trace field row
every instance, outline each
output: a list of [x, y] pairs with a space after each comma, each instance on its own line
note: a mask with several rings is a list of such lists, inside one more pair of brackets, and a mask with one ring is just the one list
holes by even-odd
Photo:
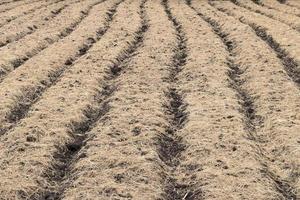
[[253, 1], [249, 0], [220, 1], [172, 0], [48, 0], [5, 0], [0, 5], [0, 199], [187, 199], [300, 199], [300, 145], [300, 92], [300, 19], [300, 4], [294, 0], [281, 3], [270, 0]]

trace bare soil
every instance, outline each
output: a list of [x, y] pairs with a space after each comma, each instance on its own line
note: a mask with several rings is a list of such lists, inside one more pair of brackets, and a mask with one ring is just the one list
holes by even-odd
[[204, 200], [208, 199], [223, 200], [273, 200], [277, 199], [290, 200], [300, 200], [300, 3], [296, 0], [72, 0], [1, 0], [0, 6], [0, 199], [7, 200], [25, 199], [36, 200], [84, 199], [117, 200], [133, 199], [138, 200]]

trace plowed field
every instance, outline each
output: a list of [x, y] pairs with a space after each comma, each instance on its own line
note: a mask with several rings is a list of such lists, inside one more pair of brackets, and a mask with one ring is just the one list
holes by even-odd
[[0, 0], [0, 199], [7, 200], [79, 200], [83, 199], [96, 200], [211, 200], [300, 200], [300, 0], [106, 0]]

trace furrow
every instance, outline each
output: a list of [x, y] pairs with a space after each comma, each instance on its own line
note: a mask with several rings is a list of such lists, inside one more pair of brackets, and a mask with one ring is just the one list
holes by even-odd
[[255, 31], [257, 36], [259, 37], [269, 45], [269, 47], [273, 49], [277, 56], [281, 61], [284, 67], [286, 72], [290, 77], [298, 86], [300, 89], [300, 68], [297, 62], [287, 54], [285, 50], [281, 48], [279, 44], [275, 41], [271, 35], [268, 35], [265, 29], [256, 25], [257, 24], [250, 24], [250, 27]]
[[[120, 56], [116, 59], [117, 62], [113, 64], [104, 76], [103, 82], [106, 83], [102, 87], [99, 94], [96, 94], [97, 103], [99, 106], [92, 109], [90, 108], [84, 111], [84, 113], [86, 120], [79, 122], [72, 123], [71, 125], [73, 128], [70, 133], [72, 137], [70, 141], [66, 143], [63, 147], [58, 147], [58, 151], [54, 153], [54, 162], [48, 170], [46, 170], [45, 175], [48, 179], [47, 181], [55, 188], [54, 191], [48, 191], [48, 189], [38, 194], [36, 199], [45, 198], [49, 198], [49, 193], [52, 199], [62, 199], [64, 191], [70, 186], [72, 174], [70, 173], [72, 169], [71, 168], [76, 162], [77, 157], [79, 152], [86, 144], [86, 140], [89, 135], [87, 134], [95, 125], [100, 119], [104, 117], [107, 112], [109, 112], [109, 104], [108, 100], [114, 93], [116, 89], [116, 85], [114, 85], [114, 81], [118, 78], [123, 71], [122, 65], [127, 62], [141, 44], [143, 41], [143, 35], [147, 30], [147, 26], [143, 16], [144, 2], [142, 2], [141, 6], [142, 24], [135, 34], [134, 32], [135, 37], [126, 50], [124, 50]], [[46, 193], [47, 197], [44, 197]]]
[[278, 2], [282, 4], [286, 3], [286, 0], [277, 0]]
[[295, 15], [299, 17], [300, 17], [300, 9], [291, 7], [287, 5], [285, 5], [283, 1], [283, 3], [277, 2], [279, 1], [267, 0], [261, 0], [261, 2], [264, 6], [270, 8], [268, 9], [272, 9], [277, 10], [281, 12]]
[[9, 1], [4, 1], [0, 3], [1, 5], [6, 4], [12, 3], [20, 1], [23, 1], [21, 0], [7, 0]]
[[103, 0], [89, 0], [72, 5], [67, 9], [63, 11], [60, 15], [49, 23], [45, 28], [38, 31], [19, 40], [9, 44], [7, 46], [0, 48], [0, 57], [6, 58], [2, 60], [1, 59], [0, 63], [2, 74], [0, 77], [0, 83], [8, 73], [21, 66], [27, 61], [35, 56], [50, 46], [68, 36], [74, 31], [89, 14], [90, 10], [96, 5], [103, 2]]
[[[1, 123], [0, 132], [3, 134], [14, 126], [21, 119], [25, 117], [29, 109], [39, 98], [42, 93], [56, 83], [63, 74], [65, 70], [72, 67], [73, 63], [85, 55], [88, 50], [92, 47], [95, 42], [99, 40], [104, 33], [108, 30], [116, 7], [120, 2], [120, 0], [116, 0], [108, 3], [105, 2], [95, 6], [91, 9], [89, 14], [82, 22], [69, 36], [53, 45], [27, 62], [20, 68], [9, 74], [7, 78], [2, 83], [3, 87], [0, 88], [0, 93], [4, 92], [0, 99], [1, 105]], [[43, 58], [48, 56], [53, 59], [46, 60]], [[97, 15], [97, 11], [102, 13], [101, 15]]]
[[295, 0], [80, 0], [0, 0], [0, 199], [11, 200], [115, 199], [199, 200], [257, 199], [272, 200], [300, 200], [300, 38], [300, 11]]
[[[59, 199], [63, 198], [63, 191], [69, 187], [71, 176], [71, 165], [76, 163], [76, 154], [82, 144], [84, 147], [84, 135], [102, 115], [108, 102], [106, 100], [116, 88], [114, 85], [114, 81], [120, 74], [122, 70], [120, 64], [127, 60], [141, 44], [143, 32], [146, 31], [146, 24], [139, 25], [140, 20], [137, 12], [139, 5], [135, 0], [130, 3], [121, 3], [117, 13], [112, 22], [112, 26], [99, 42], [95, 43], [93, 47], [89, 50], [84, 58], [80, 60], [70, 69], [66, 73], [58, 83], [45, 92], [41, 100], [34, 105], [27, 117], [23, 119], [17, 127], [1, 140], [8, 151], [2, 151], [0, 156], [2, 165], [0, 174], [3, 175], [3, 180], [0, 186], [1, 194], [9, 199], [22, 199], [26, 198], [35, 199], [41, 199], [46, 198]], [[19, 181], [23, 176], [29, 176], [30, 178]], [[128, 27], [128, 22], [134, 22], [132, 26]], [[27, 163], [24, 170], [23, 162]], [[6, 186], [13, 185], [15, 189]], [[11, 168], [15, 169], [12, 175]], [[82, 77], [89, 77], [87, 80]], [[42, 129], [46, 126], [49, 129]], [[9, 146], [16, 150], [9, 149]], [[49, 102], [55, 102], [53, 105]], [[23, 134], [26, 132], [31, 134]], [[39, 145], [39, 149], [35, 148]], [[10, 167], [6, 166], [8, 163]], [[21, 140], [25, 141], [20, 143]]]
[[40, 1], [42, 0], [35, 0], [33, 1], [27, 0], [23, 1], [19, 1], [11, 2], [10, 3], [9, 5], [1, 6], [0, 11], [0, 13], [8, 11], [13, 9], [19, 6], [21, 6], [36, 2]]
[[4, 26], [4, 25], [9, 23], [15, 20], [19, 17], [32, 13], [36, 10], [40, 9], [47, 5], [52, 3], [51, 1], [37, 0], [33, 0], [35, 1], [31, 1], [24, 5], [18, 6], [12, 9], [5, 12], [0, 13], [0, 27]]
[[256, 3], [259, 5], [257, 5], [249, 0], [232, 0], [232, 2], [239, 6], [240, 6], [249, 10], [263, 15], [286, 24], [290, 26], [294, 29], [300, 32], [300, 17], [298, 17], [294, 15], [283, 13], [276, 10], [270, 9], [263, 6], [263, 4]]
[[[168, 166], [166, 174], [166, 177], [164, 193], [164, 199], [172, 200], [189, 199], [199, 199], [201, 191], [200, 189], [196, 189], [188, 182], [179, 179], [180, 175], [179, 172], [177, 175], [178, 168], [181, 164], [181, 153], [185, 150], [186, 146], [183, 138], [178, 134], [188, 119], [187, 118], [186, 108], [187, 106], [180, 91], [178, 91], [178, 77], [186, 64], [186, 59], [188, 55], [186, 40], [186, 34], [182, 31], [182, 26], [174, 16], [175, 11], [171, 11], [169, 4], [173, 3], [166, 0], [162, 0], [162, 4], [169, 19], [173, 24], [176, 31], [177, 39], [177, 45], [174, 51], [168, 79], [169, 85], [166, 94], [167, 103], [166, 104], [166, 112], [169, 117], [166, 132], [158, 137], [158, 152], [161, 160]], [[185, 177], [186, 174], [182, 173]]]
[[[269, 39], [272, 38], [273, 48], [285, 66], [288, 65], [287, 69], [292, 77], [297, 77], [292, 79], [298, 82], [297, 78], [299, 76], [300, 70], [299, 66], [300, 60], [300, 46], [298, 41], [300, 41], [300, 37], [299, 33], [291, 29], [285, 25], [279, 22], [257, 14], [256, 13], [252, 13], [245, 9], [237, 6], [229, 2], [212, 2], [212, 4], [218, 9], [240, 20], [241, 23], [247, 24], [256, 29], [260, 30], [259, 32], [263, 31], [267, 34]], [[238, 8], [238, 10], [234, 10]], [[276, 47], [274, 46], [279, 45]]]
[[259, 163], [255, 160], [255, 156], [254, 152], [249, 151], [250, 146], [245, 138], [246, 134], [243, 122], [243, 115], [238, 110], [239, 106], [237, 92], [229, 87], [227, 59], [228, 53], [220, 38], [214, 34], [211, 28], [205, 21], [200, 18], [195, 17], [196, 13], [182, 2], [170, 2], [175, 16], [181, 23], [183, 31], [186, 33], [188, 54], [185, 67], [181, 71], [178, 76], [178, 89], [181, 91], [187, 105], [185, 110], [188, 114], [188, 118], [181, 130], [176, 134], [185, 140], [186, 148], [181, 153], [180, 157], [181, 163], [177, 169], [178, 177], [193, 189], [188, 191], [182, 198], [191, 199], [249, 199], [249, 195], [253, 198], [259, 197], [260, 198], [270, 196], [262, 192], [258, 192], [250, 186], [259, 185], [264, 192], [269, 190], [268, 183], [265, 183], [265, 179], [259, 170]]
[[[56, 105], [51, 110], [51, 116], [46, 117], [35, 124], [42, 125], [46, 122], [48, 126], [56, 127], [56, 123], [48, 119], [55, 114], [58, 124], [63, 115], [64, 122], [59, 124], [63, 129], [59, 135], [59, 140], [56, 136], [52, 136], [51, 144], [47, 144], [51, 151], [46, 147], [42, 152], [47, 155], [56, 154], [54, 157], [53, 171], [49, 171], [45, 179], [49, 181], [48, 177], [55, 176], [51, 172], [55, 172], [56, 166], [67, 167], [69, 160], [61, 160], [63, 154], [60, 155], [55, 153], [67, 153], [67, 151], [60, 151], [60, 147], [64, 147], [76, 151], [81, 140], [79, 135], [83, 134], [89, 130], [101, 115], [101, 109], [105, 103], [105, 101], [111, 94], [108, 92], [115, 88], [113, 82], [122, 70], [120, 65], [128, 59], [140, 45], [143, 39], [143, 32], [146, 31], [146, 24], [145, 20], [142, 25], [138, 27], [140, 19], [134, 11], [139, 8], [138, 2], [134, 1], [128, 5], [121, 4], [116, 19], [108, 33], [91, 49], [84, 60], [77, 63], [67, 75], [55, 86], [44, 95], [42, 100], [35, 106], [29, 118], [32, 120], [39, 115], [40, 111], [44, 110], [48, 110], [49, 101], [54, 100], [58, 101], [60, 105]], [[65, 87], [70, 84], [74, 84], [74, 80], [80, 80], [84, 76], [89, 76], [91, 79], [82, 82], [72, 89]], [[48, 190], [56, 191], [68, 185], [68, 183], [57, 183], [60, 184], [58, 188], [52, 188], [52, 184], [48, 185]], [[33, 141], [43, 144], [48, 138], [40, 138], [44, 141]], [[129, 22], [136, 22], [129, 28], [127, 28]], [[30, 119], [26, 118], [23, 125], [25, 125]], [[81, 116], [74, 120], [74, 114]], [[59, 141], [60, 145], [56, 149], [55, 145]], [[64, 109], [64, 112], [58, 111], [58, 108]], [[61, 179], [67, 179], [70, 174], [65, 177], [61, 177]], [[58, 171], [59, 175], [64, 174], [62, 171]], [[50, 156], [47, 156], [49, 162], [51, 161]], [[97, 89], [97, 85], [101, 85], [101, 88]], [[61, 96], [56, 96], [58, 91]], [[111, 46], [112, 43], [119, 44]], [[27, 163], [27, 158], [23, 160]], [[76, 163], [76, 158], [72, 162]], [[62, 95], [65, 99], [61, 100]], [[59, 180], [54, 178], [55, 182]], [[52, 191], [47, 193], [51, 195]], [[43, 136], [47, 137], [47, 134]], [[65, 163], [64, 165], [60, 161]]]
[[3, 0], [0, 4], [1, 5], [12, 3], [20, 1], [23, 1], [21, 0], [6, 0], [8, 1]]
[[[80, 151], [78, 157], [79, 159], [74, 166], [74, 179], [73, 183], [66, 192], [65, 199], [76, 199], [80, 198], [89, 199], [162, 199], [162, 195], [165, 178], [162, 168], [163, 163], [159, 158], [158, 152], [156, 150], [157, 136], [164, 133], [168, 125], [168, 121], [163, 104], [168, 101], [164, 93], [169, 85], [165, 78], [169, 76], [169, 70], [168, 66], [172, 58], [172, 48], [177, 39], [171, 23], [164, 12], [162, 5], [157, 0], [148, 0], [145, 5], [145, 17], [149, 26], [148, 31], [144, 33], [143, 45], [139, 47], [131, 59], [125, 63], [126, 72], [120, 74], [115, 83], [117, 89], [109, 100], [109, 112], [96, 125], [90, 132], [85, 146]], [[138, 1], [132, 1], [136, 4]], [[106, 156], [109, 152], [110, 156]]]
[[[200, 12], [200, 15], [214, 26], [217, 34], [222, 38], [228, 49], [231, 55], [229, 62], [231, 70], [229, 75], [233, 83], [233, 88], [237, 90], [240, 97], [245, 119], [245, 127], [255, 148], [253, 150], [257, 152], [258, 157], [256, 158], [260, 163], [262, 169], [260, 173], [263, 173], [273, 185], [270, 189], [278, 191], [271, 196], [261, 199], [271, 199], [275, 198], [288, 199], [297, 199], [299, 195], [299, 163], [296, 158], [300, 156], [297, 150], [297, 130], [300, 124], [300, 120], [294, 117], [299, 111], [299, 91], [296, 84], [288, 76], [289, 72], [284, 71], [284, 67], [277, 55], [270, 47], [261, 40], [257, 40], [251, 28], [228, 16], [215, 10], [204, 3], [193, 3], [194, 9]], [[250, 49], [260, 49], [256, 51]], [[244, 34], [236, 34], [242, 32]]]
[[69, 1], [58, 0], [49, 5], [44, 8], [37, 10], [31, 14], [30, 15], [26, 15], [15, 20], [13, 22], [6, 25], [0, 28], [0, 47], [6, 46], [8, 44], [17, 41], [21, 39], [27, 35], [32, 34], [43, 27], [47, 26], [47, 23], [52, 20], [56, 17], [65, 9], [75, 2]]
[[0, 2], [0, 5], [3, 5], [15, 2], [19, 1], [21, 0], [8, 0], [10, 1], [6, 1]]

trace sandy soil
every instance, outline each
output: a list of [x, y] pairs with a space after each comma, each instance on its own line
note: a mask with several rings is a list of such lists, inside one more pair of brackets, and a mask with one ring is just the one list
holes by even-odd
[[[300, 14], [300, 9], [296, 7], [290, 6], [288, 5], [289, 1], [284, 2], [286, 3], [282, 3], [279, 1], [267, 0], [261, 0], [261, 3], [270, 8], [273, 9], [286, 13], [294, 14], [295, 15], [299, 16]], [[292, 2], [294, 0], [290, 1]]]
[[287, 13], [281, 12], [275, 9], [271, 9], [263, 3], [257, 4], [250, 0], [237, 0], [236, 3], [238, 5], [248, 9], [252, 11], [266, 16], [279, 21], [286, 24], [290, 26], [296, 30], [300, 32], [300, 18], [299, 16]]
[[276, 199], [293, 200], [300, 199], [300, 32], [300, 3], [295, 0], [280, 1], [266, 0], [256, 1], [244, 0], [45, 0], [2, 0], [0, 6], [0, 199], [7, 200], [24, 199], [39, 200], [80, 199], [121, 200], [125, 199], [146, 200], [202, 200], [206, 199], [229, 200], [272, 200]]

